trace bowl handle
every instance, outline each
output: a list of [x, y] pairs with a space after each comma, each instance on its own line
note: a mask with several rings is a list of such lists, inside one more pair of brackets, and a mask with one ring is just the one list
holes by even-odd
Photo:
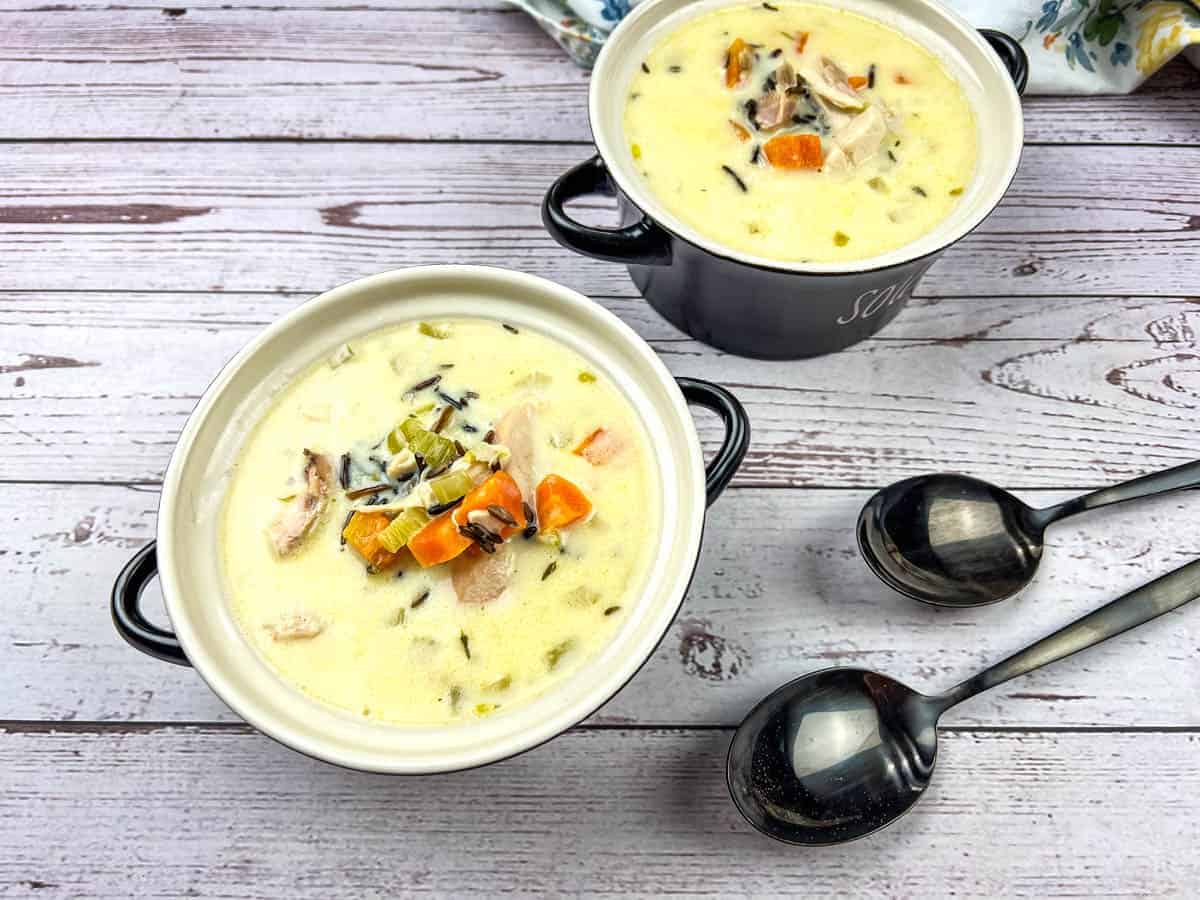
[[746, 411], [734, 395], [724, 388], [706, 381], [681, 377], [676, 379], [687, 402], [704, 407], [716, 413], [722, 420], [725, 430], [725, 436], [721, 446], [706, 467], [706, 502], [710, 507], [724, 490], [740, 466], [748, 450], [750, 438], [750, 423]]
[[1029, 67], [1028, 57], [1020, 43], [1010, 36], [1002, 32], [990, 29], [979, 29], [980, 33], [998, 55], [1010, 74], [1019, 95], [1024, 92], [1028, 81]]
[[179, 665], [191, 666], [175, 634], [148, 621], [141, 611], [140, 600], [146, 585], [157, 575], [156, 542], [151, 541], [129, 560], [118, 575], [113, 588], [111, 602], [112, 618], [117, 631], [126, 642], [142, 652], [159, 659]]
[[590, 194], [613, 195], [605, 163], [597, 155], [566, 172], [555, 181], [546, 193], [542, 206], [543, 223], [553, 238], [564, 247], [597, 259], [627, 264], [664, 265], [671, 262], [670, 236], [647, 217], [627, 226], [611, 229], [586, 226], [569, 217], [564, 207], [568, 201]]

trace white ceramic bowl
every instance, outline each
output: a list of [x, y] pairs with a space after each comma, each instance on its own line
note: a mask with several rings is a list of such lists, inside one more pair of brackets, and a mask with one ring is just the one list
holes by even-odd
[[[305, 754], [354, 769], [413, 774], [458, 770], [508, 757], [543, 742], [587, 717], [618, 691], [647, 660], [671, 624], [690, 582], [699, 550], [706, 503], [719, 494], [743, 458], [749, 438], [744, 411], [728, 392], [702, 382], [677, 383], [647, 344], [615, 316], [582, 295], [540, 278], [506, 270], [465, 265], [395, 270], [340, 286], [298, 307], [259, 335], [220, 372], [199, 402], [182, 433], [167, 471], [160, 502], [156, 543], [143, 548], [121, 574], [113, 591], [113, 613], [118, 632], [137, 648], [168, 661], [191, 665], [232, 709], [260, 731]], [[284, 387], [305, 368], [346, 342], [383, 327], [412, 320], [482, 315], [541, 332], [580, 352], [629, 399], [655, 447], [664, 521], [653, 556], [657, 561], [629, 616], [611, 642], [575, 674], [526, 705], [481, 721], [447, 727], [410, 728], [365, 721], [309, 698], [283, 681], [243, 636], [230, 610], [219, 553], [220, 512], [234, 462], [246, 437]], [[706, 471], [696, 431], [687, 407], [689, 401], [714, 408], [727, 423], [726, 443]], [[139, 598], [156, 565], [173, 632], [150, 624], [139, 610]]]

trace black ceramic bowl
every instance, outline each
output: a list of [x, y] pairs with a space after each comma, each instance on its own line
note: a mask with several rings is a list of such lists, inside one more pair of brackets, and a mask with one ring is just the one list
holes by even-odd
[[[1015, 174], [1023, 141], [1023, 123], [1019, 96], [1028, 75], [1025, 53], [1013, 39], [999, 32], [979, 31], [934, 0], [842, 0], [836, 5], [885, 22], [934, 53], [961, 85], [973, 109], [981, 138], [976, 173], [956, 209], [932, 231], [914, 242], [877, 257], [845, 263], [791, 263], [743, 254], [721, 245], [690, 228], [659, 203], [634, 170], [623, 134], [623, 112], [633, 73], [657, 41], [689, 20], [719, 7], [742, 4], [746, 0], [646, 0], [615, 29], [599, 57], [591, 79], [588, 114], [598, 154], [560, 177], [547, 192], [543, 205], [544, 224], [559, 243], [586, 256], [626, 264], [637, 288], [658, 312], [692, 337], [737, 355], [777, 359], [803, 358], [840, 350], [877, 332], [901, 311], [919, 279], [943, 251], [974, 229], [999, 203]], [[564, 204], [583, 195], [617, 193], [622, 225], [614, 230], [586, 226], [569, 217]]]

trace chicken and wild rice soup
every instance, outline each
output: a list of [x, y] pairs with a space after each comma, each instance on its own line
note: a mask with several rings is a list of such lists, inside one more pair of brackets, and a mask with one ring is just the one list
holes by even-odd
[[456, 319], [406, 324], [366, 336], [306, 371], [280, 395], [243, 447], [223, 510], [222, 555], [233, 612], [247, 638], [285, 680], [313, 697], [360, 716], [410, 726], [470, 722], [525, 702], [574, 671], [609, 640], [639, 593], [658, 526], [658, 489], [646, 436], [630, 404], [582, 356], [542, 335], [490, 320]]
[[978, 130], [963, 90], [930, 52], [886, 25], [854, 13], [810, 3], [766, 2], [715, 10], [688, 21], [653, 48], [632, 80], [623, 121], [628, 150], [652, 194], [686, 225], [734, 250], [782, 261], [836, 262], [868, 258], [896, 249], [928, 233], [952, 211], [974, 176]]

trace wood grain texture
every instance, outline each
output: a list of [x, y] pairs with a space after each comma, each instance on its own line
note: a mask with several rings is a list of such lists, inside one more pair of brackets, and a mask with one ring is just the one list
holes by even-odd
[[1200, 783], [1195, 763], [1200, 741], [1196, 734], [1158, 734], [1155, 765], [1146, 769], [1143, 736], [1095, 734], [944, 734], [936, 778], [921, 804], [896, 827], [853, 845], [807, 851], [782, 847], [750, 831], [728, 800], [722, 775], [728, 732], [574, 732], [516, 760], [468, 773], [406, 780], [341, 771], [298, 756], [259, 736], [202, 729], [171, 729], [146, 733], [0, 733], [0, 762], [6, 774], [0, 809], [0, 886], [6, 896], [128, 898], [320, 896], [329, 900], [382, 896], [563, 895], [1044, 898], [1189, 895], [1199, 874], [1194, 852], [1200, 833], [1192, 808]]
[[[49, 144], [6, 146], [0, 165], [0, 259], [8, 290], [199, 290], [316, 292], [353, 278], [398, 266], [454, 261], [508, 266], [547, 276], [587, 293], [628, 297], [635, 293], [623, 266], [590, 260], [558, 247], [542, 228], [538, 206], [551, 180], [588, 153], [577, 146], [529, 145], [517, 152], [504, 145], [413, 144], [167, 143]], [[946, 253], [917, 288], [923, 296], [989, 296], [1115, 294], [1191, 295], [1200, 271], [1200, 220], [1195, 201], [1178, 186], [1200, 182], [1200, 147], [1107, 148], [1029, 146], [1005, 203], [973, 234]], [[597, 197], [588, 216], [604, 219], [612, 204]]]
[[[1037, 583], [1018, 599], [985, 609], [958, 611], [927, 608], [883, 589], [858, 558], [853, 525], [868, 493], [859, 491], [733, 490], [713, 508], [695, 581], [679, 617], [646, 668], [592, 720], [598, 724], [735, 725], [760, 696], [797, 674], [834, 665], [861, 665], [886, 671], [920, 689], [940, 690], [1115, 596], [1200, 556], [1200, 540], [1192, 524], [1200, 510], [1200, 496], [1185, 495], [1097, 513], [1054, 528]], [[0, 582], [6, 585], [7, 615], [0, 620], [0, 669], [17, 689], [0, 693], [0, 720], [233, 721], [234, 717], [192, 672], [146, 658], [119, 641], [108, 618], [107, 592], [120, 566], [155, 532], [157, 497], [150, 487], [8, 485], [0, 495], [0, 520], [11, 537], [0, 556]], [[1182, 610], [1093, 651], [992, 691], [951, 713], [948, 723], [993, 726], [1200, 726], [1194, 693], [1196, 652], [1200, 644], [1199, 606]], [[1065, 493], [1040, 491], [1025, 495], [1039, 506], [1067, 498]]]
[[[770, 363], [725, 356], [678, 333], [640, 300], [608, 298], [601, 300], [648, 339], [675, 373], [725, 382], [742, 399], [753, 421], [752, 449], [735, 483], [744, 486], [878, 487], [899, 478], [936, 470], [964, 471], [1016, 487], [1096, 487], [1195, 458], [1200, 441], [1200, 301], [1194, 298], [967, 298], [920, 299], [878, 338], [831, 357], [801, 362]], [[0, 478], [23, 481], [160, 481], [179, 432], [199, 396], [222, 364], [266, 324], [301, 300], [297, 295], [52, 293], [0, 293]], [[716, 419], [698, 413], [698, 426], [707, 450], [714, 450], [722, 435]]]
[[[248, 8], [206, 4], [177, 7], [173, 16], [160, 7], [106, 8], [97, 4], [15, 9], [0, 14], [5, 40], [0, 62], [0, 138], [288, 138], [591, 141], [586, 118], [587, 76], [524, 14], [497, 2], [399, 0], [387, 4], [292, 3]], [[1027, 98], [1027, 140], [1041, 142], [1193, 143], [1200, 126], [1200, 76], [1181, 60], [1132, 97]]]

